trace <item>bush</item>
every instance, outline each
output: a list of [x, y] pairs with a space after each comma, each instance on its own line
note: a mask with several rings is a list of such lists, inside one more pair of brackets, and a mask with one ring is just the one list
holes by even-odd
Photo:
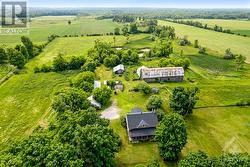
[[130, 81], [130, 75], [129, 71], [125, 71], [124, 74], [124, 78], [126, 81]]
[[109, 101], [111, 97], [112, 92], [111, 89], [107, 88], [109, 87], [103, 86], [105, 87], [98, 88], [93, 91], [93, 96], [95, 100], [103, 105], [106, 105]]
[[53, 65], [52, 65], [54, 70], [57, 71], [55, 72], [67, 70], [68, 66], [68, 65], [67, 61], [63, 58], [61, 54], [59, 54], [53, 61]]
[[150, 111], [156, 110], [162, 107], [162, 102], [163, 104], [161, 97], [156, 95], [152, 95], [148, 100], [147, 105], [147, 109]]
[[53, 100], [52, 107], [55, 111], [60, 112], [70, 111], [75, 112], [79, 110], [86, 109], [90, 107], [90, 104], [85, 93], [81, 90], [74, 88], [66, 88], [57, 92]]
[[151, 92], [151, 88], [148, 84], [144, 82], [145, 83], [139, 83], [135, 88], [134, 86], [134, 91], [138, 92], [137, 91], [144, 93], [146, 95], [150, 94]]
[[235, 55], [232, 53], [230, 48], [226, 49], [224, 57], [224, 59], [235, 59]]
[[121, 116], [120, 119], [121, 125], [122, 127], [127, 129], [126, 117], [125, 116]]
[[84, 57], [77, 57], [73, 56], [70, 60], [68, 64], [68, 69], [71, 70], [76, 70], [81, 69], [81, 68], [84, 64], [86, 61]]
[[97, 67], [97, 63], [93, 60], [92, 59], [88, 59], [86, 62], [81, 68], [83, 71], [89, 71], [94, 72], [95, 71]]
[[206, 48], [205, 47], [201, 47], [200, 45], [199, 50], [200, 55], [201, 54], [205, 54], [206, 52]]
[[92, 92], [92, 91], [94, 88], [94, 82], [95, 74], [92, 72], [91, 72], [87, 71], [89, 72], [84, 72], [77, 75], [72, 81], [73, 88], [74, 87], [75, 87], [83, 90], [87, 92]]

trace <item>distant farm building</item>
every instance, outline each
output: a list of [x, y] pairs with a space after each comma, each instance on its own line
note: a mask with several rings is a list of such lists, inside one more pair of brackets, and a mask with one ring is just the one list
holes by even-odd
[[124, 73], [125, 69], [124, 65], [121, 64], [113, 68], [113, 72], [116, 74], [120, 74]]
[[184, 78], [184, 69], [181, 67], [175, 67], [157, 68], [152, 68], [142, 67], [137, 70], [137, 73], [139, 77], [147, 82], [183, 82]]
[[101, 109], [102, 105], [93, 98], [93, 96], [89, 96], [91, 97], [88, 97], [88, 99], [91, 104], [91, 106], [92, 106], [98, 109]]
[[133, 109], [131, 113], [127, 114], [126, 118], [127, 128], [129, 139], [129, 140], [133, 142], [140, 141], [150, 140], [154, 138], [155, 134], [155, 130], [158, 123], [158, 119], [156, 113], [152, 112], [142, 112], [142, 110], [138, 108], [134, 109]]

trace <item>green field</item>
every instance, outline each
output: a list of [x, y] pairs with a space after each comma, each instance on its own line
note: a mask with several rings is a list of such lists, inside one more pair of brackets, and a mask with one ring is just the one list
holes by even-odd
[[250, 38], [239, 36], [228, 34], [212, 31], [185, 25], [163, 21], [162, 22], [161, 20], [157, 22], [161, 25], [164, 25], [173, 26], [175, 29], [178, 36], [181, 37], [188, 36], [188, 39], [192, 42], [197, 39], [198, 39], [200, 44], [203, 46], [218, 52], [222, 56], [227, 48], [231, 48], [232, 52], [236, 54], [241, 54], [247, 57], [247, 61], [250, 62], [250, 48], [249, 46], [250, 42]]
[[[158, 87], [161, 91], [160, 95], [164, 101], [163, 109], [166, 113], [170, 112], [168, 101], [171, 90], [176, 86], [191, 87], [196, 86], [200, 88], [199, 99], [193, 114], [186, 118], [188, 135], [188, 143], [182, 152], [183, 157], [190, 151], [202, 150], [211, 155], [218, 155], [224, 151], [229, 152], [246, 152], [250, 153], [250, 131], [249, 127], [250, 119], [250, 107], [227, 107], [230, 105], [234, 105], [241, 100], [245, 100], [250, 99], [250, 65], [246, 64], [242, 70], [236, 71], [234, 61], [221, 59], [221, 56], [226, 48], [231, 48], [233, 52], [239, 52], [246, 55], [250, 60], [249, 49], [250, 38], [248, 38], [209, 31], [189, 26], [171, 23], [163, 21], [158, 21], [162, 25], [171, 25], [175, 27], [178, 35], [181, 37], [188, 34], [190, 40], [198, 39], [202, 45], [209, 48], [206, 55], [202, 55], [198, 54], [198, 50], [190, 46], [179, 46], [177, 41], [173, 41], [174, 53], [170, 56], [176, 56], [183, 50], [184, 56], [189, 57], [191, 61], [191, 68], [185, 72], [185, 80], [183, 83], [149, 84], [153, 87]], [[62, 87], [68, 86], [70, 79], [79, 73], [79, 71], [70, 71], [59, 73], [33, 73], [33, 68], [45, 64], [50, 64], [55, 57], [61, 52], [65, 57], [86, 55], [88, 49], [92, 47], [97, 39], [113, 43], [113, 36], [102, 36], [100, 37], [79, 37], [59, 38], [49, 44], [41, 54], [28, 62], [25, 67], [20, 73], [13, 76], [7, 81], [0, 85], [0, 150], [6, 147], [13, 140], [25, 137], [31, 134], [33, 129], [38, 125], [46, 127], [49, 119], [53, 114], [50, 107], [51, 103], [51, 99], [55, 90]], [[169, 163], [165, 164], [161, 159], [156, 143], [152, 142], [148, 142], [136, 144], [129, 143], [126, 131], [120, 124], [120, 119], [111, 121], [111, 126], [120, 136], [122, 140], [122, 146], [115, 158], [115, 164], [118, 166], [133, 166], [146, 163], [150, 159], [155, 158], [159, 160], [163, 166], [171, 166], [176, 165]], [[146, 112], [146, 102], [149, 97], [140, 93], [130, 92], [129, 90], [142, 81], [125, 81], [124, 76], [115, 78], [121, 80], [125, 85], [125, 91], [113, 96], [113, 99], [118, 101], [118, 106], [121, 110], [121, 115], [126, 115], [133, 107], [140, 107]], [[103, 32], [107, 28], [112, 29], [117, 25], [109, 20], [96, 21], [90, 18], [84, 18], [88, 24], [84, 25], [82, 23], [71, 29], [67, 27], [67, 20], [72, 19], [72, 27], [78, 22], [77, 18], [67, 16], [66, 20], [64, 17], [58, 17], [54, 26], [59, 28], [62, 32], [70, 31], [71, 33], [75, 31], [80, 32], [84, 31], [96, 33], [98, 28]], [[126, 38], [123, 36], [116, 36], [116, 44], [125, 48], [134, 48], [139, 49], [147, 47], [152, 47], [158, 43], [150, 40], [150, 34], [140, 34], [136, 35], [130, 35], [129, 43], [126, 43]], [[96, 75], [101, 81], [113, 78], [111, 70], [101, 65], [96, 71]], [[137, 65], [126, 68], [131, 73], [142, 65], [156, 67], [158, 66], [160, 59], [158, 58], [151, 61], [141, 60], [141, 65]], [[36, 42], [42, 42], [46, 40], [48, 34], [45, 36], [34, 33], [33, 39]], [[43, 28], [43, 22], [50, 21], [51, 17], [42, 17], [37, 20], [37, 27], [39, 22]], [[18, 42], [12, 38], [8, 39], [0, 39], [2, 43], [13, 44]], [[5, 76], [9, 68], [0, 67], [1, 76]], [[97, 29], [93, 30], [90, 25]], [[54, 28], [49, 31], [55, 31]]]
[[236, 33], [238, 33], [242, 35], [245, 35], [250, 36], [250, 21], [244, 20], [232, 20], [214, 19], [192, 19], [192, 21], [197, 21], [202, 23], [203, 25], [207, 24], [208, 26], [213, 28], [216, 25], [220, 26], [224, 29], [228, 29]]
[[[34, 43], [42, 43], [47, 41], [47, 37], [52, 34], [56, 34], [61, 36], [66, 35], [97, 34], [104, 34], [109, 33], [114, 31], [114, 28], [122, 26], [120, 24], [112, 22], [112, 20], [97, 20], [91, 17], [87, 17], [65, 16], [44, 16], [42, 17], [33, 18], [31, 23], [30, 24], [30, 34], [28, 35]], [[9, 45], [13, 46], [20, 42], [20, 36], [16, 36], [11, 35], [11, 36], [2, 35], [0, 39], [0, 45], [3, 44]], [[68, 20], [71, 20], [71, 25], [68, 25]]]

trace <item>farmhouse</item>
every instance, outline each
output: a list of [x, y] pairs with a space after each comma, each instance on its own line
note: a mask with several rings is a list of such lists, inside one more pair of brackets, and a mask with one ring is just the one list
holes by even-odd
[[139, 77], [147, 82], [172, 82], [170, 81], [177, 82], [182, 82], [184, 79], [184, 69], [181, 67], [175, 67], [157, 68], [152, 68], [142, 67], [137, 70], [137, 73]]
[[127, 114], [126, 118], [127, 128], [129, 139], [130, 141], [134, 142], [139, 141], [143, 141], [153, 139], [155, 135], [155, 130], [158, 123], [158, 119], [156, 113], [152, 112], [142, 112], [142, 110], [138, 108], [134, 108], [131, 113]]
[[120, 74], [124, 73], [125, 69], [124, 65], [121, 64], [113, 68], [113, 72], [116, 74]]

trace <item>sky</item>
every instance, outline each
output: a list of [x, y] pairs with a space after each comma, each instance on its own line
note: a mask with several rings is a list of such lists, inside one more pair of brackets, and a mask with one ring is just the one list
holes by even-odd
[[196, 0], [29, 0], [30, 6], [35, 7], [136, 7], [167, 8], [250, 8], [250, 0]]

